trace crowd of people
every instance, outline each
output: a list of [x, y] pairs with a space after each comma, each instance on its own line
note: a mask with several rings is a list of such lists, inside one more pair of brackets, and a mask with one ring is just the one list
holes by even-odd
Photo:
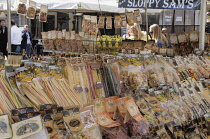
[[[148, 40], [155, 40], [156, 43], [158, 47], [162, 48], [166, 48], [170, 46], [170, 39], [166, 28], [162, 28], [162, 31], [159, 25], [155, 24], [154, 24], [152, 25], [151, 25], [149, 29]], [[147, 41], [147, 33], [143, 31], [141, 31], [141, 28], [139, 24], [135, 23], [134, 22], [134, 26], [131, 26], [127, 25], [127, 29], [126, 36], [124, 36], [124, 38], [134, 40], [142, 40]]]
[[[30, 31], [28, 25], [24, 25], [24, 29], [22, 30], [19, 28], [17, 26], [14, 21], [11, 21], [11, 52], [20, 53], [24, 52], [26, 55], [30, 56], [32, 51], [32, 36]], [[155, 40], [157, 44], [157, 46], [162, 48], [166, 48], [170, 45], [170, 41], [169, 37], [167, 33], [167, 29], [165, 28], [162, 29], [156, 24], [152, 25], [151, 24], [149, 31], [150, 34], [148, 36], [151, 40]], [[7, 39], [8, 33], [8, 27], [7, 29], [5, 20], [1, 20], [0, 23], [0, 52], [2, 52], [4, 56], [7, 56], [8, 54], [8, 37]], [[127, 37], [125, 38], [137, 40], [142, 40], [142, 39], [145, 35], [141, 30], [140, 25], [138, 24], [134, 24], [134, 26], [130, 27], [127, 28]]]
[[[24, 25], [24, 29], [22, 31], [21, 29], [17, 27], [16, 23], [13, 21], [11, 21], [11, 52], [18, 53], [20, 53], [24, 51], [26, 55], [30, 56], [32, 51], [32, 36], [30, 31], [28, 25]], [[8, 54], [8, 27], [7, 29], [5, 20], [1, 20], [0, 23], [0, 52], [2, 52], [4, 56], [7, 56]]]

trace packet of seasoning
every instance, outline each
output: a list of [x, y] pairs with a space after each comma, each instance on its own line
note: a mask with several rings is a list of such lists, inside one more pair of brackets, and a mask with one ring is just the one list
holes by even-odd
[[116, 28], [120, 28], [121, 26], [121, 19], [119, 15], [117, 15], [116, 17], [115, 15], [114, 26]]
[[27, 0], [19, 0], [19, 3], [17, 13], [23, 15], [27, 14], [26, 13], [26, 6]]
[[48, 7], [47, 5], [41, 5], [40, 9], [39, 20], [41, 22], [47, 22], [47, 19]]
[[127, 14], [127, 18], [128, 24], [129, 26], [133, 26], [134, 24], [134, 17], [132, 12], [128, 13]]
[[31, 0], [29, 0], [29, 7], [27, 11], [27, 18], [34, 19], [36, 14], [36, 2], [35, 2]]
[[104, 16], [100, 16], [98, 22], [98, 28], [104, 28], [105, 24], [105, 17]]
[[106, 29], [112, 29], [112, 16], [107, 16], [106, 19]]

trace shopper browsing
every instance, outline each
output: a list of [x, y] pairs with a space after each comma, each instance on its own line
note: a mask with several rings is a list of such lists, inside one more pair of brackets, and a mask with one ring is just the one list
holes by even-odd
[[25, 24], [24, 29], [22, 32], [22, 36], [21, 49], [25, 49], [26, 50], [26, 54], [29, 56], [31, 53], [32, 39], [31, 32], [30, 32], [27, 24], [26, 26]]
[[8, 40], [7, 35], [8, 37], [7, 33], [7, 29], [5, 20], [1, 20], [0, 23], [1, 27], [0, 28], [0, 39], [1, 37], [0, 42], [0, 52], [2, 52], [4, 56], [7, 56], [7, 44]]
[[168, 46], [168, 42], [167, 38], [163, 35], [159, 26], [160, 25], [154, 24], [151, 26], [150, 27], [150, 34], [152, 39], [155, 40], [156, 44], [157, 42], [158, 47], [162, 48], [166, 48]]
[[168, 33], [167, 32], [167, 28], [162, 28], [162, 33], [166, 38], [167, 39], [169, 44], [170, 44], [170, 38]]
[[11, 48], [11, 52], [15, 52], [20, 53], [21, 52], [21, 48], [20, 45], [21, 47], [22, 36], [21, 31], [16, 25], [14, 21], [11, 21], [11, 26], [12, 24], [11, 31], [11, 41], [12, 47]]

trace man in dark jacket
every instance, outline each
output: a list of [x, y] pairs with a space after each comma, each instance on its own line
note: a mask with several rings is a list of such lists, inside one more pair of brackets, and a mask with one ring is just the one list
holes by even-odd
[[29, 32], [29, 30], [28, 25], [24, 25], [24, 30], [22, 32], [22, 38], [21, 47], [22, 51], [24, 48], [26, 50], [26, 54], [29, 56], [31, 54], [32, 40], [31, 32]]
[[6, 25], [5, 20], [1, 20], [0, 23], [1, 27], [0, 28], [0, 52], [2, 52], [6, 57], [7, 55], [7, 45], [8, 39], [7, 30], [8, 32]]

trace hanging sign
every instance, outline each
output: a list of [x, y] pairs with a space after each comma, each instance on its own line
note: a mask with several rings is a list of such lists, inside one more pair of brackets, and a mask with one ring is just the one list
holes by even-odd
[[[182, 10], [200, 10], [201, 0], [147, 0], [147, 4], [148, 9], [165, 9]], [[119, 0], [119, 4], [118, 7], [121, 8], [145, 8], [145, 2], [146, 0]]]

